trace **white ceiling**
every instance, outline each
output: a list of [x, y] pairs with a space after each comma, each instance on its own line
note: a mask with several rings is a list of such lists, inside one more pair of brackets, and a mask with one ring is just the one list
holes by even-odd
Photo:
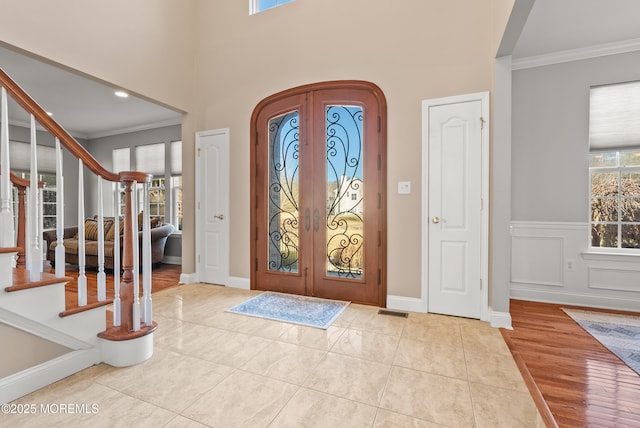
[[[46, 110], [53, 114], [53, 118], [73, 135], [79, 138], [91, 138], [180, 123], [181, 119], [180, 113], [132, 96], [123, 100], [114, 96], [115, 88], [20, 54], [0, 46], [0, 66]], [[618, 44], [630, 40], [636, 49], [640, 49], [640, 0], [535, 0], [528, 17], [512, 53], [514, 61], [566, 51], [578, 50], [606, 44]], [[27, 124], [29, 119], [15, 107], [10, 107], [10, 123]]]
[[[181, 123], [181, 114], [137, 97], [119, 98], [114, 95], [115, 88], [21, 54], [0, 46], [0, 67], [15, 81], [46, 111], [52, 113], [54, 119], [74, 137], [87, 139]], [[16, 104], [10, 101], [9, 110], [9, 122], [18, 125], [28, 126], [29, 116]]]
[[535, 0], [527, 21], [512, 53], [514, 60], [529, 57], [561, 52], [588, 48], [600, 45], [619, 43], [634, 40], [640, 43], [640, 1], [636, 0]]

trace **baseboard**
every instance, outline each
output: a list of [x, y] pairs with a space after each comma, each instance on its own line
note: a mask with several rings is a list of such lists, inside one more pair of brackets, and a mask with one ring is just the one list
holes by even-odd
[[619, 298], [608, 296], [599, 296], [553, 291], [525, 289], [526, 288], [515, 288], [512, 286], [510, 293], [510, 298], [513, 299], [549, 303], [608, 309], [637, 312], [640, 307], [640, 299]]
[[497, 328], [504, 328], [512, 331], [512, 321], [510, 313], [506, 312], [499, 312], [490, 310], [490, 326]]
[[181, 265], [182, 263], [182, 259], [181, 257], [171, 256], [164, 256], [163, 260], [162, 261], [163, 263], [175, 265]]
[[236, 277], [229, 277], [228, 282], [226, 285], [227, 287], [234, 288], [249, 290], [250, 290], [250, 279], [248, 278]]
[[414, 298], [401, 296], [387, 295], [387, 308], [393, 310], [415, 312], [426, 312], [426, 305], [421, 298]]
[[71, 352], [52, 360], [22, 371], [13, 375], [8, 376], [0, 380], [0, 403], [5, 404], [89, 367], [99, 363], [100, 359], [99, 354], [96, 348], [91, 348]]
[[189, 274], [181, 273], [179, 281], [180, 284], [191, 284], [196, 283], [198, 282], [197, 273], [194, 272]]

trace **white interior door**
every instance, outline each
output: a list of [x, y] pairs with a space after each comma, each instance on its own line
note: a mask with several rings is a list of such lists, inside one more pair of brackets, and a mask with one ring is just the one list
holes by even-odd
[[432, 312], [481, 319], [482, 309], [483, 252], [482, 248], [483, 226], [482, 208], [483, 202], [483, 104], [481, 100], [428, 105], [425, 113], [428, 121], [427, 137], [428, 141], [428, 206], [425, 212], [424, 224], [428, 234], [428, 312]]
[[196, 219], [197, 274], [199, 282], [227, 285], [229, 274], [229, 129], [198, 132], [196, 136]]

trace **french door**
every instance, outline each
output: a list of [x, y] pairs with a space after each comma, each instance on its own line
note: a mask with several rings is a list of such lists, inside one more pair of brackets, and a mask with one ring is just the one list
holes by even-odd
[[381, 90], [370, 82], [342, 81], [320, 83], [292, 89], [272, 96], [259, 103], [252, 116], [252, 173], [251, 177], [252, 229], [252, 288], [344, 300], [386, 307], [386, 229], [385, 225], [386, 145], [386, 104]]

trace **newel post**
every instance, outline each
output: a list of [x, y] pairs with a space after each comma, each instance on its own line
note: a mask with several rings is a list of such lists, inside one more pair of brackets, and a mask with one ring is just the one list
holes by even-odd
[[[134, 321], [134, 304], [136, 300], [136, 296], [134, 296], [134, 251], [137, 251], [138, 246], [137, 231], [133, 230], [133, 222], [134, 208], [132, 202], [133, 183], [142, 183], [150, 181], [152, 175], [136, 172], [120, 172], [120, 179], [124, 186], [125, 206], [123, 239], [122, 256], [122, 268], [123, 272], [120, 284], [121, 320], [120, 325], [121, 331], [126, 332], [134, 331], [134, 327], [139, 325], [139, 320]], [[133, 240], [135, 231], [136, 241]]]

